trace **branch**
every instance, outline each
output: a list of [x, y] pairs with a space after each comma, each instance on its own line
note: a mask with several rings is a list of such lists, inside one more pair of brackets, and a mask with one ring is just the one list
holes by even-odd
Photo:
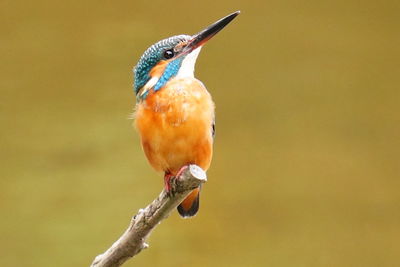
[[207, 181], [206, 174], [201, 168], [196, 165], [190, 165], [183, 170], [179, 176], [171, 180], [171, 189], [168, 194], [164, 189], [154, 201], [144, 209], [140, 209], [136, 215], [132, 218], [129, 227], [121, 237], [105, 252], [97, 256], [90, 267], [114, 267], [121, 266], [125, 261], [139, 253], [143, 249], [149, 247], [145, 242], [153, 229], [164, 219], [168, 217], [171, 212], [180, 204], [191, 191]]

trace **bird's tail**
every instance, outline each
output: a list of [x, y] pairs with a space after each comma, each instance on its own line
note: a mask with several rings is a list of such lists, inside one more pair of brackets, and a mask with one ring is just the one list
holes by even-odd
[[183, 201], [177, 208], [178, 211], [180, 215], [184, 218], [191, 217], [195, 215], [198, 212], [199, 208], [199, 203], [200, 187], [199, 187], [195, 189], [183, 200]]

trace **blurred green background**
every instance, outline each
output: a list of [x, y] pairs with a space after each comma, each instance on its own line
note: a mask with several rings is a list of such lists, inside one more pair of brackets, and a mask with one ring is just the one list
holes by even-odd
[[0, 117], [1, 125], [0, 148], [0, 210], [0, 266], [88, 266], [96, 255], [107, 249], [126, 228], [132, 215], [155, 198], [163, 187], [162, 175], [154, 172], [148, 164], [141, 150], [137, 134], [128, 118], [134, 107], [132, 68], [146, 48], [160, 39], [182, 33], [193, 34], [232, 11], [241, 10], [242, 14], [204, 47], [197, 63], [196, 76], [206, 84], [217, 104], [217, 133], [213, 163], [208, 173], [209, 179], [202, 192], [200, 212], [194, 219], [184, 220], [175, 213], [155, 230], [149, 240], [150, 247], [124, 266], [400, 266], [400, 90], [400, 1], [202, 1], [11, 1], [1, 0], [0, 5]]

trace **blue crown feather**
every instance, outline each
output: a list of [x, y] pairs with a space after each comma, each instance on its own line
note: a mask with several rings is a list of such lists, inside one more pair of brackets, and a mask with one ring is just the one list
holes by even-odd
[[[139, 91], [150, 79], [149, 73], [154, 66], [156, 66], [159, 61], [164, 59], [163, 56], [165, 50], [174, 48], [178, 43], [189, 40], [191, 37], [188, 35], [178, 35], [160, 41], [148, 48], [144, 53], [137, 64], [134, 69], [134, 76], [135, 82], [134, 86], [135, 94], [137, 95]], [[185, 57], [178, 57], [178, 58], [169, 62], [163, 74], [153, 89], [156, 91], [163, 87], [168, 80], [173, 77], [177, 74], [184, 58]]]

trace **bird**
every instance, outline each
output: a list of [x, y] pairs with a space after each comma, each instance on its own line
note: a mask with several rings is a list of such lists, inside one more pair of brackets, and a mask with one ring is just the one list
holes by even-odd
[[[176, 177], [190, 164], [194, 164], [207, 171], [211, 163], [215, 130], [215, 106], [211, 96], [202, 82], [194, 77], [194, 71], [196, 60], [204, 44], [235, 18], [241, 11], [236, 11], [217, 21], [195, 35], [177, 35], [162, 40], [149, 47], [143, 54], [134, 68], [134, 90], [136, 97], [136, 105], [134, 115], [134, 125], [139, 134], [142, 148], [151, 166], [156, 170], [164, 173], [164, 180], [165, 188], [169, 193], [171, 177]], [[188, 196], [180, 203], [177, 209], [181, 217], [185, 218], [194, 216], [199, 209], [199, 201], [200, 187], [190, 192]]]

